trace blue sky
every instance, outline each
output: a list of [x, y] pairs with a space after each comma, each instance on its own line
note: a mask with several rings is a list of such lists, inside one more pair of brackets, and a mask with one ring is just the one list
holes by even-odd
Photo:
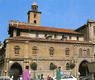
[[[90, 19], [95, 20], [95, 0], [37, 0], [37, 3], [39, 7], [39, 11], [42, 11], [41, 20], [41, 26], [55, 27], [60, 28], [64, 28], [75, 29], [83, 25], [84, 24], [86, 24], [88, 18], [92, 18]], [[4, 39], [8, 38], [8, 28], [9, 20], [18, 20], [22, 22], [27, 22], [27, 13], [30, 9], [31, 11], [31, 6], [34, 1], [35, 0], [0, 0], [0, 41], [4, 42]]]

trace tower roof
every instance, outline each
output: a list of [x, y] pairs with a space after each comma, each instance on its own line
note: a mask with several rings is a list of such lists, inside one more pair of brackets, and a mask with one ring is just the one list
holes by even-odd
[[35, 2], [31, 5], [37, 5], [36, 0], [33, 1]]

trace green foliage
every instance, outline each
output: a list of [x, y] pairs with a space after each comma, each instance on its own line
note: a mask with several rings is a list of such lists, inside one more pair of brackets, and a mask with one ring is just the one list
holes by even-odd
[[50, 66], [50, 70], [55, 70], [57, 67], [55, 64], [51, 63]]
[[75, 66], [75, 64], [73, 63], [70, 64], [70, 69], [73, 69]]
[[33, 70], [37, 70], [37, 65], [34, 61], [32, 64], [30, 64], [31, 69]]

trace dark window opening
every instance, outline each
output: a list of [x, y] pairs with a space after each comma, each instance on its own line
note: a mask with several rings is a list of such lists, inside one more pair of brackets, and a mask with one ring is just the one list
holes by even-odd
[[35, 25], [37, 23], [35, 19], [34, 21]]
[[77, 35], [77, 40], [79, 40], [79, 37]]
[[36, 14], [34, 14], [34, 18], [36, 18]]
[[54, 38], [57, 38], [57, 34], [56, 35], [55, 33]]
[[20, 31], [18, 29], [16, 32], [16, 36], [20, 36]]
[[44, 37], [47, 37], [47, 34], [45, 34]]
[[71, 36], [69, 36], [70, 41], [71, 40]]

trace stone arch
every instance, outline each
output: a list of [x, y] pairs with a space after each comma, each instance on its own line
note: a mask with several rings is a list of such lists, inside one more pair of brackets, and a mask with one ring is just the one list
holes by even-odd
[[19, 73], [19, 75], [22, 75], [23, 70], [21, 65], [17, 62], [13, 63], [10, 67], [9, 72], [9, 76], [12, 76], [14, 73], [15, 68]]
[[89, 71], [88, 68], [87, 63], [90, 63], [86, 60], [84, 60], [80, 63], [79, 68], [79, 70], [78, 70], [80, 74], [80, 76], [85, 76], [89, 75]]

